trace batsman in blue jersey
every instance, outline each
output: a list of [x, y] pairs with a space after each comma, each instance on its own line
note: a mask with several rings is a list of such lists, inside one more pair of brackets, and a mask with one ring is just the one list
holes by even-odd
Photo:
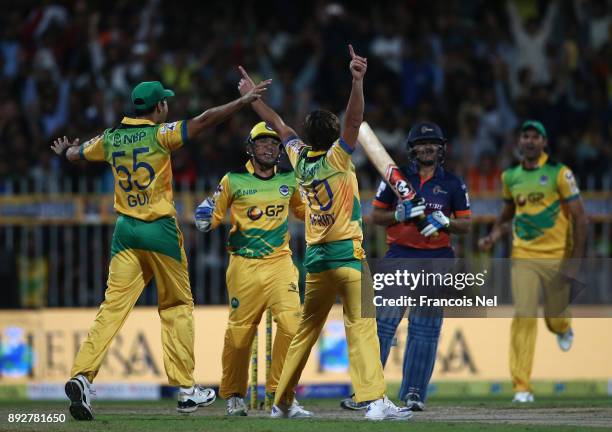
[[[408, 181], [414, 186], [417, 195], [425, 199], [425, 207], [413, 201], [398, 202], [395, 194], [385, 182], [381, 182], [373, 202], [372, 222], [386, 227], [388, 250], [384, 258], [405, 258], [429, 260], [435, 258], [454, 258], [454, 253], [450, 240], [450, 234], [466, 234], [471, 226], [471, 213], [467, 188], [461, 179], [444, 168], [444, 159], [447, 141], [438, 125], [428, 122], [421, 122], [412, 127], [408, 135], [407, 146], [411, 160], [409, 165], [401, 168]], [[408, 333], [403, 365], [403, 377], [399, 396], [412, 411], [424, 411], [428, 385], [434, 368], [439, 335], [443, 319], [442, 308], [428, 308], [414, 307], [410, 309]], [[396, 331], [405, 310], [377, 316], [377, 325], [382, 365], [386, 364]], [[355, 410], [364, 409], [363, 404], [356, 403], [352, 397], [341, 402], [342, 408]]]

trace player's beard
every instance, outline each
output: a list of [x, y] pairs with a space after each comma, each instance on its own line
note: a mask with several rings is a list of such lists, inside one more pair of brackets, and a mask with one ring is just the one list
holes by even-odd
[[266, 161], [262, 161], [261, 159], [254, 155], [253, 154], [253, 158], [256, 163], [264, 170], [268, 170], [273, 168], [277, 165], [278, 161], [278, 158], [271, 162]]

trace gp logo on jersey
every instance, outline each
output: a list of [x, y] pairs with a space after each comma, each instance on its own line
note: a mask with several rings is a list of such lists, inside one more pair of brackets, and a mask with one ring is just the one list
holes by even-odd
[[282, 185], [279, 187], [279, 191], [282, 196], [287, 196], [289, 193], [289, 187], [286, 185]]
[[264, 215], [263, 211], [256, 206], [252, 206], [247, 209], [247, 217], [252, 220], [255, 221], [259, 219]]
[[165, 134], [169, 132], [174, 132], [176, 128], [178, 122], [174, 122], [172, 123], [167, 123], [162, 125], [160, 129], [160, 133], [163, 134]]

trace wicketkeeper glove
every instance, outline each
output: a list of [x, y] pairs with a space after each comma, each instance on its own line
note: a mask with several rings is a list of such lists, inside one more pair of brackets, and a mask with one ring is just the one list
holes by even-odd
[[196, 209], [195, 214], [195, 223], [198, 230], [202, 232], [206, 232], [210, 231], [212, 227], [211, 222], [213, 214], [215, 207], [215, 202], [212, 198], [207, 198], [201, 202]]
[[450, 221], [448, 217], [444, 215], [441, 211], [435, 211], [424, 218], [418, 225], [421, 234], [427, 237], [432, 235], [442, 229], [449, 227]]
[[400, 202], [396, 207], [395, 216], [395, 220], [400, 223], [411, 219], [416, 218], [424, 214], [425, 208], [425, 200], [422, 198], [413, 198], [412, 200], [408, 200]]

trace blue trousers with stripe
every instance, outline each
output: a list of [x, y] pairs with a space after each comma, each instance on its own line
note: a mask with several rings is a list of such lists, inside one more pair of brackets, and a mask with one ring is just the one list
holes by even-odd
[[[438, 341], [443, 320], [443, 308], [425, 307], [412, 307], [409, 314], [407, 339], [403, 363], [403, 374], [399, 397], [401, 400], [405, 400], [409, 393], [418, 393], [422, 401], [426, 401], [427, 393], [427, 388], [433, 372], [436, 358]], [[385, 314], [377, 317], [377, 327], [382, 365], [386, 364], [396, 331], [406, 310], [395, 310], [391, 313]], [[452, 248], [447, 248], [432, 250], [421, 250], [392, 245], [386, 254], [386, 258], [414, 258], [418, 259], [441, 258], [453, 258], [454, 254]]]

